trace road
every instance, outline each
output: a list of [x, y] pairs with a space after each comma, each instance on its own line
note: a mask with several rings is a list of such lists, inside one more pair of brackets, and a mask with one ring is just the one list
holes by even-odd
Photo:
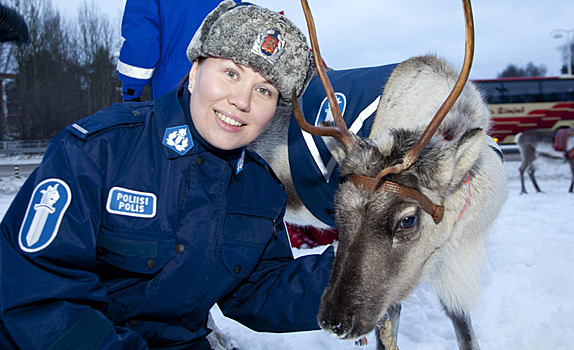
[[0, 178], [7, 177], [15, 176], [17, 174], [20, 176], [26, 177], [30, 175], [35, 168], [40, 164], [41, 159], [36, 160], [18, 160], [8, 161], [4, 160], [0, 162]]

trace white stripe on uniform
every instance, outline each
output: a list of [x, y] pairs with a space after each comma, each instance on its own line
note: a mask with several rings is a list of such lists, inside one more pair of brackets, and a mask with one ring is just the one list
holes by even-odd
[[136, 79], [144, 79], [146, 80], [151, 78], [153, 74], [155, 68], [143, 68], [130, 65], [120, 61], [118, 61], [117, 67], [117, 71], [122, 74]]

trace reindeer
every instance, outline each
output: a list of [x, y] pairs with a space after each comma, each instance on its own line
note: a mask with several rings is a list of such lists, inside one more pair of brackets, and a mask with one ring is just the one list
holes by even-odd
[[[467, 80], [473, 56], [473, 28], [470, 1], [463, 0], [467, 22], [467, 40], [464, 66], [459, 77], [449, 64], [433, 55], [408, 59], [397, 66], [386, 84], [377, 109], [374, 125], [368, 138], [360, 138], [349, 132], [342, 118], [333, 90], [323, 67], [312, 17], [306, 0], [302, 0], [319, 77], [323, 83], [335, 121], [334, 125], [311, 126], [303, 120], [297, 102], [293, 101], [293, 112], [298, 123], [305, 132], [322, 136], [337, 160], [342, 181], [334, 194], [335, 219], [340, 239], [329, 284], [322, 297], [318, 321], [325, 331], [341, 339], [355, 339], [371, 332], [389, 309], [392, 317], [397, 319], [401, 303], [424, 278], [430, 282], [453, 324], [460, 349], [479, 349], [478, 343], [474, 334], [469, 312], [479, 299], [482, 275], [486, 262], [485, 237], [507, 196], [507, 182], [501, 159], [490, 143], [486, 133], [490, 126], [490, 114], [478, 90]], [[251, 147], [266, 159], [285, 185], [288, 196], [286, 221], [325, 227], [304, 206], [293, 186], [288, 158], [287, 128], [291, 111], [288, 107], [279, 109], [272, 125]], [[392, 333], [396, 339], [398, 323], [394, 321]]]
[[[536, 181], [535, 174], [536, 167], [534, 161], [538, 158], [546, 160], [551, 160], [563, 162], [568, 162], [570, 166], [572, 174], [572, 179], [569, 191], [571, 194], [574, 189], [574, 158], [568, 156], [567, 150], [557, 151], [553, 145], [553, 139], [556, 131], [532, 129], [517, 134], [515, 140], [519, 147], [522, 162], [519, 169], [521, 180], [521, 194], [527, 194], [524, 182], [524, 173], [528, 168], [528, 174], [532, 182], [534, 187], [537, 192], [542, 192]], [[570, 146], [574, 145], [574, 134], [568, 136], [566, 144]]]

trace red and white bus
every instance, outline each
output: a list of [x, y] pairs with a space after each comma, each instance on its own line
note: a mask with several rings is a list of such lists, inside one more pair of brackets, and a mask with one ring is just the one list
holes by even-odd
[[499, 144], [513, 144], [515, 135], [520, 132], [530, 129], [541, 129], [554, 130], [563, 126], [574, 126], [574, 76], [567, 76], [563, 77], [534, 77], [504, 78], [484, 80], [473, 80], [478, 86], [488, 102], [492, 117], [492, 128], [490, 134]]

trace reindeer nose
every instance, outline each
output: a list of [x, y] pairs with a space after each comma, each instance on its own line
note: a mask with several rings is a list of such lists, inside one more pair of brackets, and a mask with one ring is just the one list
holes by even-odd
[[344, 334], [345, 334], [342, 324], [339, 323], [335, 325], [331, 325], [328, 321], [321, 321], [320, 324], [321, 328], [327, 332], [339, 338]]
[[333, 336], [340, 339], [345, 339], [349, 334], [349, 330], [346, 325], [342, 321], [337, 319], [337, 317], [330, 317], [327, 319], [323, 319], [319, 321], [320, 326], [324, 331]]

